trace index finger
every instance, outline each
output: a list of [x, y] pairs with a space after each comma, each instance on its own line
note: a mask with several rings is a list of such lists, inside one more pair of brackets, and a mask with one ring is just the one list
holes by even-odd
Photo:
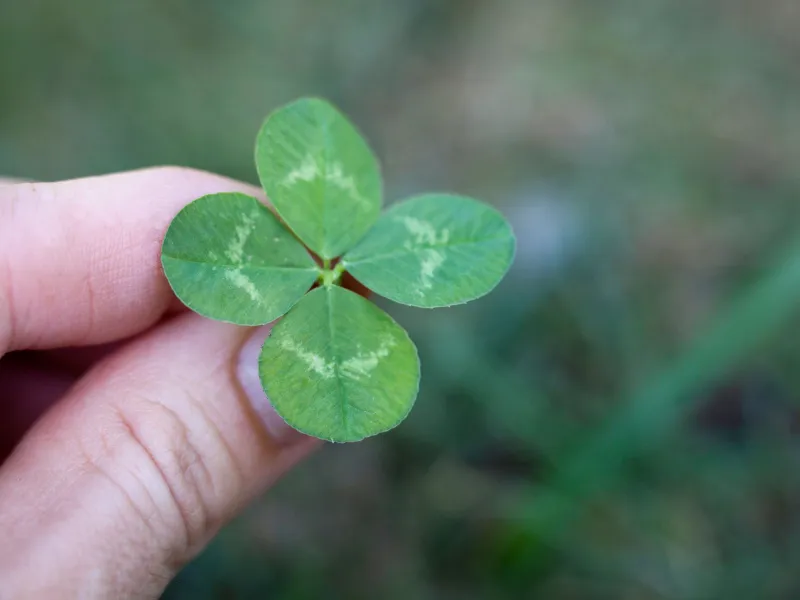
[[161, 269], [160, 246], [170, 221], [184, 205], [203, 195], [227, 191], [237, 191], [263, 198], [259, 188], [210, 173], [178, 167], [162, 167], [55, 183], [23, 183], [0, 186], [0, 355], [9, 350], [87, 345], [112, 341], [135, 335], [156, 323], [175, 300]]

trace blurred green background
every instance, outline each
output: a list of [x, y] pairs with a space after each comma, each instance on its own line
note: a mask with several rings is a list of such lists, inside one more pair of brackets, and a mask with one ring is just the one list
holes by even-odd
[[168, 589], [166, 598], [374, 599], [517, 599], [800, 598], [800, 443], [800, 3], [795, 0], [148, 0], [128, 1], [0, 0], [0, 173], [48, 180], [169, 163], [197, 167], [256, 182], [251, 145], [260, 122], [271, 109], [304, 93], [326, 96], [359, 124], [383, 160], [388, 202], [422, 190], [448, 189], [486, 199], [513, 222], [520, 243], [513, 271], [493, 295], [470, 305], [436, 312], [389, 307], [418, 343], [423, 365], [422, 392], [411, 418], [391, 433], [356, 445], [330, 446], [290, 475], [225, 531]]

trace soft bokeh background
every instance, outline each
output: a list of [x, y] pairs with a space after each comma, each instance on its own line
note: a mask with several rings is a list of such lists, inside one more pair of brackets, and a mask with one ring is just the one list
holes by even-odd
[[164, 163], [193, 166], [256, 182], [251, 145], [260, 122], [271, 109], [304, 93], [327, 96], [352, 116], [383, 159], [388, 202], [421, 190], [450, 189], [488, 200], [510, 217], [519, 238], [518, 258], [509, 276], [493, 295], [470, 305], [436, 312], [389, 307], [420, 346], [424, 375], [418, 406], [401, 428], [364, 443], [326, 448], [234, 523], [168, 590], [166, 598], [374, 599], [517, 599], [800, 598], [800, 172], [800, 3], [795, 0], [136, 0], [0, 0], [0, 172], [39, 179], [66, 178]]

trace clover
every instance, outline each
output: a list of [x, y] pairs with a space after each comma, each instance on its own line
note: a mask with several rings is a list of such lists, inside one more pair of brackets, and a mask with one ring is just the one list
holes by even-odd
[[515, 239], [509, 224], [498, 211], [471, 198], [445, 193], [419, 195], [395, 204], [382, 215], [382, 179], [377, 159], [355, 127], [335, 107], [320, 98], [302, 98], [271, 113], [257, 134], [255, 159], [259, 179], [278, 216], [255, 198], [239, 193], [220, 193], [200, 197], [183, 208], [171, 222], [162, 245], [162, 267], [175, 294], [188, 308], [208, 318], [246, 326], [264, 325], [280, 318], [262, 347], [259, 363], [260, 381], [276, 412], [295, 430], [333, 442], [357, 441], [393, 428], [408, 415], [417, 397], [421, 370], [417, 350], [406, 331], [374, 303], [341, 285], [345, 271], [372, 292], [399, 303], [424, 308], [443, 307], [467, 302], [490, 292], [508, 271], [515, 252]]

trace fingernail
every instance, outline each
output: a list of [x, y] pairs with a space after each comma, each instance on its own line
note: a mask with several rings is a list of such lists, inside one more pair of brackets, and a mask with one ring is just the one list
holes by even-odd
[[259, 358], [262, 347], [272, 328], [271, 324], [256, 328], [243, 346], [240, 352], [237, 370], [238, 378], [243, 389], [248, 397], [255, 412], [259, 416], [271, 438], [277, 443], [283, 445], [295, 444], [307, 437], [290, 427], [275, 411], [264, 390], [259, 377]]

